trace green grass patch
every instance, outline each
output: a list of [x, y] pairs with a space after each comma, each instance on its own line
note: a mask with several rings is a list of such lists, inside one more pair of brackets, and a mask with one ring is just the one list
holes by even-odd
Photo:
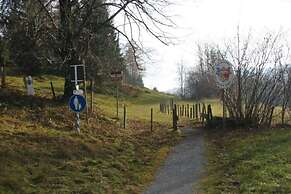
[[202, 183], [202, 188], [205, 193], [291, 193], [291, 187], [291, 129], [271, 129], [270, 130], [258, 131], [252, 130], [220, 131], [210, 131], [207, 136], [208, 142], [208, 157], [207, 174]]

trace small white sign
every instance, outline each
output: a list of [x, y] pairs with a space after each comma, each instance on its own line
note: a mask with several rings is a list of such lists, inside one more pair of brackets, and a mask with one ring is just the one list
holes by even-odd
[[123, 76], [123, 75], [122, 71], [114, 71], [116, 72], [111, 72], [111, 76], [110, 74], [112, 81], [121, 81]]
[[83, 95], [84, 94], [83, 90], [79, 89], [80, 90], [73, 90], [73, 94], [76, 95]]
[[79, 83], [84, 81], [85, 67], [86, 66], [81, 64], [79, 65], [71, 65], [71, 69], [69, 70], [71, 70], [70, 75], [71, 73], [71, 78], [74, 78], [70, 80], [72, 81], [70, 82], [74, 82], [76, 86]]

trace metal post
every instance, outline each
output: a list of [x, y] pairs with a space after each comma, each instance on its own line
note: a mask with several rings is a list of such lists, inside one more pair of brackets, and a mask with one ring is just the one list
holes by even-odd
[[78, 81], [77, 78], [78, 80], [77, 75], [77, 66], [74, 66], [75, 80], [75, 85], [76, 87], [78, 85]]
[[78, 113], [76, 113], [76, 129], [79, 134], [80, 132], [80, 114]]
[[[78, 113], [76, 113], [76, 129], [79, 134], [80, 132], [80, 114]], [[76, 86], [75, 84], [76, 91], [77, 90], [79, 90], [79, 86], [77, 82], [75, 81]], [[77, 80], [77, 76], [76, 78], [75, 76], [75, 80]], [[76, 76], [76, 74], [74, 75]]]

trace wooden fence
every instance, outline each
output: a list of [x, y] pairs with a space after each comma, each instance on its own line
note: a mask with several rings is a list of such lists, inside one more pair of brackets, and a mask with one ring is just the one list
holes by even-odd
[[212, 108], [211, 104], [206, 105], [205, 103], [181, 104], [174, 104], [173, 102], [173, 105], [164, 103], [160, 103], [160, 112], [166, 114], [168, 114], [173, 116], [173, 128], [175, 129], [177, 125], [178, 124], [174, 122], [177, 122], [178, 118], [187, 118], [194, 121], [201, 122], [204, 124], [206, 120], [207, 121], [212, 120], [213, 116], [212, 112]]

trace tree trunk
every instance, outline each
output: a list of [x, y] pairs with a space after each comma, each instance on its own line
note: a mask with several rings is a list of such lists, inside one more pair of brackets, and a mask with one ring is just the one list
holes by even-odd
[[72, 27], [71, 20], [72, 22], [71, 14], [72, 10], [71, 5], [71, 0], [59, 0], [60, 10], [60, 31], [59, 29], [60, 37], [60, 41], [62, 44], [61, 57], [63, 61], [63, 69], [65, 81], [64, 88], [64, 93], [63, 97], [66, 99], [70, 97], [72, 93], [75, 88], [74, 83], [71, 82], [72, 79], [70, 73], [70, 66], [78, 63], [78, 57], [73, 44], [72, 30], [71, 27]]
[[238, 81], [237, 79], [238, 83], [238, 89], [237, 93], [238, 91], [237, 102], [237, 118], [240, 122], [243, 118], [242, 109], [242, 101], [241, 94], [242, 90], [241, 85], [242, 78], [241, 73], [241, 63], [240, 56], [241, 58], [240, 53], [240, 38], [239, 25], [237, 31], [238, 50], [237, 48], [238, 53], [236, 54], [238, 54], [237, 58], [238, 72], [237, 70], [238, 76], [237, 75]]
[[282, 108], [281, 119], [281, 124], [284, 125], [285, 123], [285, 108], [283, 104]]
[[242, 81], [241, 76], [241, 68], [239, 65], [238, 72], [238, 96], [237, 100], [238, 114], [238, 120], [242, 120], [243, 119], [242, 116], [242, 106], [241, 91], [241, 79]]

